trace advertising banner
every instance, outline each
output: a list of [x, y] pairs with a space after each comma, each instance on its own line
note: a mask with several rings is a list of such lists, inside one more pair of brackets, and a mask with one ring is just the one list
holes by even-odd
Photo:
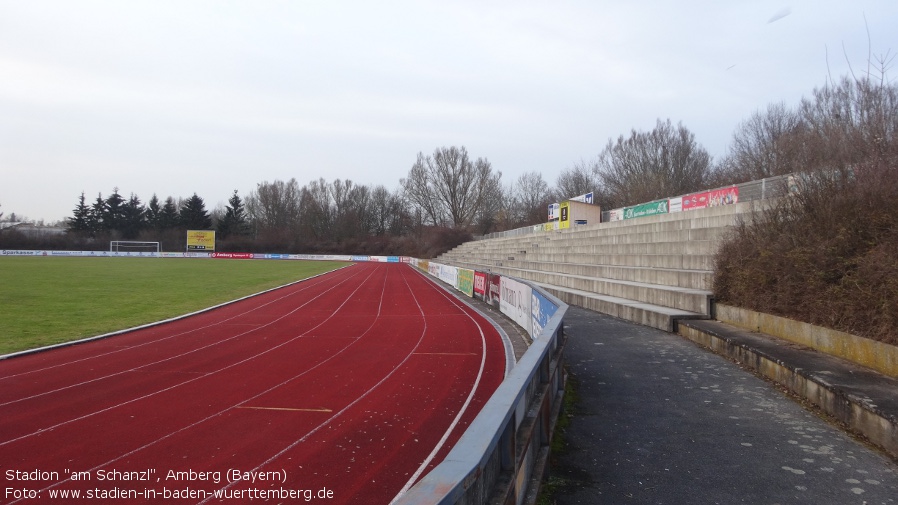
[[497, 274], [490, 274], [486, 301], [492, 305], [497, 307], [500, 305], [501, 295], [501, 276]]
[[351, 256], [351, 261], [356, 262], [368, 262], [369, 260], [369, 256], [359, 255], [355, 255]]
[[683, 197], [670, 198], [668, 208], [669, 213], [675, 213], [683, 211]]
[[440, 278], [441, 264], [433, 262], [429, 262], [428, 265], [428, 273], [434, 277], [436, 278]]
[[548, 221], [553, 221], [559, 219], [559, 212], [560, 204], [556, 203], [548, 204]]
[[682, 198], [682, 210], [685, 211], [700, 209], [708, 207], [709, 197], [709, 192], [701, 192], [687, 195]]
[[4, 256], [45, 256], [47, 252], [40, 250], [3, 250], [0, 253]]
[[706, 192], [695, 193], [682, 197], [682, 210], [685, 211], [733, 204], [738, 203], [738, 187], [732, 186], [733, 187], [723, 188]]
[[532, 328], [531, 313], [532, 288], [530, 286], [506, 277], [502, 277], [500, 285], [501, 290], [500, 301], [500, 311], [509, 317], [524, 329]]
[[594, 200], [593, 194], [594, 193], [591, 192], [571, 198], [570, 197], [570, 201], [575, 201], [589, 204], [593, 204]]
[[474, 273], [473, 296], [481, 300], [488, 300], [488, 293], [489, 275], [483, 272], [477, 271]]
[[474, 297], [474, 271], [472, 270], [461, 268], [457, 268], [457, 289], [463, 293], [470, 297]]
[[429, 260], [424, 259], [426, 260], [419, 260], [417, 265], [419, 269], [423, 271], [424, 272], [430, 273], [429, 266], [430, 268], [430, 264]]
[[439, 279], [457, 289], [458, 287], [458, 271], [457, 267], [446, 265], [439, 265]]
[[536, 290], [532, 290], [531, 309], [531, 338], [535, 339], [540, 335], [547, 324], [550, 318], [554, 315], [557, 310], [557, 306], [552, 302]]
[[215, 231], [211, 230], [187, 230], [186, 249], [189, 253], [191, 251], [212, 252], [215, 250]]
[[739, 194], [738, 187], [733, 186], [731, 187], [714, 190], [709, 192], [709, 201], [708, 206], [711, 207], [734, 204], [738, 202], [738, 196]]
[[254, 255], [251, 253], [213, 253], [212, 256], [213, 258], [230, 259], [253, 259]]
[[560, 203], [559, 215], [558, 226], [559, 229], [566, 229], [570, 227], [570, 201]]
[[630, 207], [623, 208], [624, 215], [624, 219], [630, 219], [668, 213], [668, 200], [661, 200]]
[[609, 221], [613, 222], [614, 221], [620, 221], [624, 219], [624, 209], [615, 209], [609, 212], [610, 216]]

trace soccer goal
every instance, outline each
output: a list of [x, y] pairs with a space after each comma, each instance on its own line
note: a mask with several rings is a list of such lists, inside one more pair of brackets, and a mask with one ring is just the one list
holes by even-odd
[[161, 251], [160, 246], [160, 242], [138, 241], [110, 241], [110, 252], [154, 252], [158, 253]]

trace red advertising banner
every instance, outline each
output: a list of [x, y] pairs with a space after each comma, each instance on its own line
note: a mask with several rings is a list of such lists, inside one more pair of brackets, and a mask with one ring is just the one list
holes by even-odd
[[709, 198], [709, 192], [702, 192], [684, 196], [682, 200], [682, 210], [685, 211], [704, 208], [708, 206]]
[[474, 296], [482, 300], [486, 299], [487, 295], [488, 286], [489, 280], [488, 274], [479, 271], [475, 271], [474, 276]]
[[738, 187], [732, 186], [733, 187], [724, 188], [706, 192], [692, 194], [682, 197], [682, 210], [685, 211], [733, 204], [738, 203]]
[[233, 259], [253, 259], [254, 257], [253, 253], [227, 253], [217, 252], [212, 254], [212, 258]]
[[738, 187], [732, 185], [732, 187], [715, 190], [709, 192], [709, 202], [708, 206], [713, 207], [738, 203]]
[[497, 274], [489, 274], [489, 283], [488, 296], [485, 300], [495, 306], [499, 306], [500, 301], [501, 283], [501, 276]]

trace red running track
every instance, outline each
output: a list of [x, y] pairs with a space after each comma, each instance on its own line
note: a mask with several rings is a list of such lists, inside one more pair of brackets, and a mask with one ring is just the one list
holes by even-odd
[[[441, 460], [503, 379], [506, 360], [503, 339], [489, 322], [407, 265], [362, 263], [181, 320], [100, 340], [0, 361], [0, 469], [4, 485], [0, 503], [77, 503], [90, 494], [111, 503], [286, 503], [297, 502], [385, 504]], [[60, 495], [78, 491], [80, 500]]]

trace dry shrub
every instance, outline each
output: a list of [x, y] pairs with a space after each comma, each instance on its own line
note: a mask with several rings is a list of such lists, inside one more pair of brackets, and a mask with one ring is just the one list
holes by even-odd
[[735, 228], [730, 239], [723, 244], [716, 258], [715, 296], [721, 302], [811, 323], [898, 345], [898, 172], [895, 157], [885, 157], [875, 161], [856, 165], [853, 169], [825, 170], [800, 177], [800, 191], [780, 200], [767, 210], [757, 212], [752, 222]]

